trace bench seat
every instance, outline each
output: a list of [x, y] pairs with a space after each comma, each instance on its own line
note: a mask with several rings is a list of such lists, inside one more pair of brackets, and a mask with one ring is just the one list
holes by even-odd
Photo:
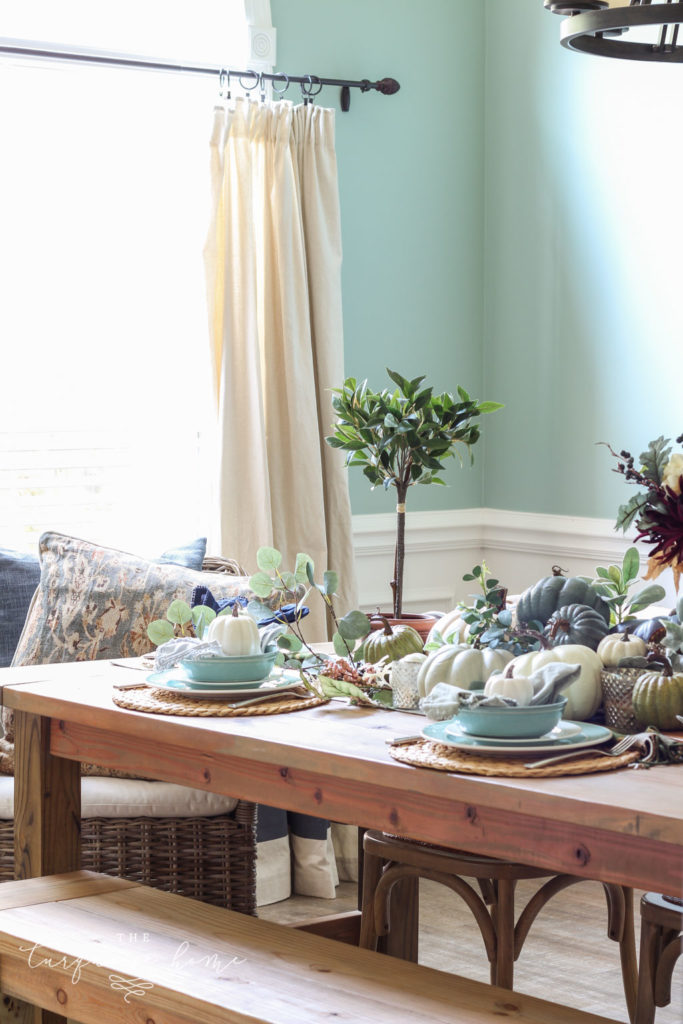
[[4, 991], [53, 1012], [87, 1024], [131, 1024], [143, 1021], [165, 1024], [310, 1024], [340, 1020], [347, 1024], [499, 1024], [508, 1017], [520, 1024], [615, 1024], [600, 1017], [406, 962], [399, 965], [390, 957], [105, 875], [84, 871], [0, 884], [0, 979]]

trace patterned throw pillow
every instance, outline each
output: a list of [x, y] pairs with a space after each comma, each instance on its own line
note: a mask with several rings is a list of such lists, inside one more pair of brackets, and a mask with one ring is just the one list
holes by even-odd
[[[40, 580], [40, 561], [36, 555], [0, 548], [0, 667], [6, 667], [10, 665], [30, 607], [31, 601]], [[201, 571], [206, 551], [206, 537], [167, 550], [156, 561], [164, 563], [170, 562]]]
[[[12, 662], [13, 666], [132, 657], [148, 653], [155, 648], [147, 636], [147, 625], [154, 619], [164, 617], [169, 604], [175, 599], [190, 601], [195, 586], [209, 586], [219, 599], [241, 595], [252, 596], [248, 586], [248, 578], [194, 571], [172, 564], [160, 564], [126, 553], [55, 533], [45, 533], [40, 541], [41, 576]], [[13, 758], [13, 722], [10, 708], [3, 710], [4, 739], [0, 743], [0, 772], [11, 771], [10, 762]]]

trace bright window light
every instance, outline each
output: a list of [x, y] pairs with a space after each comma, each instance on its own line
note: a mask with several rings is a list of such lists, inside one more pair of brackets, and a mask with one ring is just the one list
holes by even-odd
[[[0, 249], [0, 327], [3, 353], [0, 410], [0, 546], [33, 551], [42, 530], [54, 529], [141, 553], [158, 554], [164, 547], [212, 532], [210, 423], [213, 416], [203, 258], [209, 215], [209, 133], [219, 85], [213, 78], [0, 59], [0, 102], [2, 226]], [[3, 7], [3, 35], [198, 63], [246, 62], [246, 50], [236, 54], [224, 41], [247, 40], [243, 1], [204, 0], [190, 9], [186, 3], [130, 0], [106, 6], [75, 0], [26, 4], [17, 1]]]

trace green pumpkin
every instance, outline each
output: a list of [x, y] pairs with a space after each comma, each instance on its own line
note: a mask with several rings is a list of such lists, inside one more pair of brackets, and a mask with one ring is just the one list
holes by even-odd
[[585, 604], [571, 604], [557, 609], [548, 620], [543, 631], [545, 637], [549, 640], [552, 647], [569, 644], [579, 644], [597, 650], [598, 646], [608, 633], [608, 626], [600, 612]]
[[397, 625], [392, 627], [385, 618], [383, 628], [372, 632], [365, 640], [363, 652], [365, 662], [373, 664], [378, 662], [386, 656], [391, 663], [411, 653], [418, 653], [423, 651], [423, 641], [419, 634], [409, 625]]
[[591, 585], [580, 577], [565, 577], [558, 572], [544, 578], [523, 592], [517, 603], [515, 611], [518, 622], [529, 622], [536, 620], [545, 625], [555, 611], [559, 608], [574, 604], [587, 605], [599, 612], [608, 626], [610, 619], [610, 609]]
[[635, 717], [641, 726], [654, 726], [660, 729], [676, 729], [680, 727], [676, 715], [683, 716], [683, 673], [669, 673], [669, 669], [641, 673], [633, 686], [632, 701]]

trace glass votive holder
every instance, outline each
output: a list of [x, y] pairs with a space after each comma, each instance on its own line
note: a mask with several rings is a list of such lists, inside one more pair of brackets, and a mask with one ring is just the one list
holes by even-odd
[[390, 683], [392, 691], [392, 707], [399, 709], [414, 709], [418, 707], [420, 698], [417, 682], [418, 675], [425, 656], [419, 655], [409, 655], [393, 663], [390, 672]]

